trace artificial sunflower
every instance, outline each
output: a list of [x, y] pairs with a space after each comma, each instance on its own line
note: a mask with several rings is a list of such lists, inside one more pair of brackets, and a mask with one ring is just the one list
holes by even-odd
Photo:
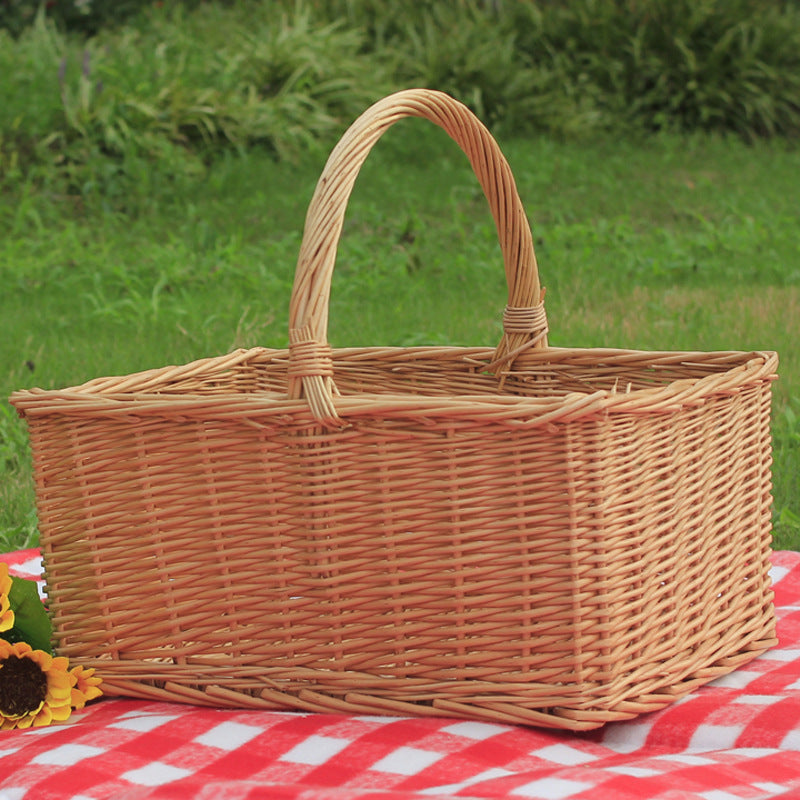
[[0, 730], [43, 726], [55, 721], [63, 721], [69, 718], [71, 711], [73, 677], [68, 670], [68, 659], [64, 657], [55, 657], [41, 650], [33, 650], [26, 642], [10, 643], [0, 638]]
[[99, 687], [102, 681], [100, 677], [95, 675], [95, 668], [85, 668], [79, 665], [70, 669], [71, 695], [71, 704], [76, 710], [84, 707], [87, 702], [101, 696], [102, 692]]
[[9, 630], [14, 626], [15, 618], [14, 612], [10, 605], [10, 593], [12, 585], [12, 580], [9, 574], [8, 565], [4, 562], [0, 562], [0, 632]]

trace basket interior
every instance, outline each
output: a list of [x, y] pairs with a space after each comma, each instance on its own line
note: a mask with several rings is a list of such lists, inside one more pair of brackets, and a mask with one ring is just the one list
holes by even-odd
[[[550, 348], [520, 356], [502, 382], [488, 369], [495, 352], [491, 348], [419, 347], [411, 348], [356, 348], [333, 350], [334, 380], [341, 396], [361, 394], [431, 396], [485, 396], [510, 395], [534, 398], [559, 398], [572, 393], [591, 394], [601, 391], [618, 394], [664, 389], [682, 381], [695, 382], [707, 377], [762, 366], [771, 354], [747, 352], [646, 352], [642, 351]], [[79, 391], [94, 394], [144, 393], [162, 396], [217, 396], [229, 394], [266, 394], [285, 397], [287, 389], [288, 351], [254, 347], [225, 356], [200, 360], [180, 367], [168, 367], [118, 378], [100, 378], [79, 387]]]

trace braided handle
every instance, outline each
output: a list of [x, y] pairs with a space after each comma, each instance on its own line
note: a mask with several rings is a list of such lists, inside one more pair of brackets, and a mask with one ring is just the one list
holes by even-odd
[[290, 351], [289, 358], [289, 397], [305, 396], [315, 417], [325, 425], [341, 426], [332, 401], [336, 391], [327, 332], [330, 285], [347, 203], [360, 169], [374, 144], [391, 125], [405, 117], [423, 117], [444, 129], [466, 154], [488, 200], [495, 223], [503, 256], [508, 287], [508, 304], [503, 316], [504, 334], [490, 366], [501, 379], [516, 356], [528, 347], [546, 347], [547, 328], [530, 228], [509, 166], [490, 133], [466, 106], [442, 92], [415, 88], [390, 95], [369, 108], [349, 128], [330, 155], [310, 203], [291, 296], [289, 316]]

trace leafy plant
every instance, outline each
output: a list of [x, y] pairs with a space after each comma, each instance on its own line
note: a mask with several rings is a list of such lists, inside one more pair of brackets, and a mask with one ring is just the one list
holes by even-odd
[[[431, 0], [280, 0], [272, 4], [244, 0], [238, 3], [125, 4], [137, 11], [124, 24], [66, 34], [62, 26], [68, 2], [50, 4], [14, 38], [0, 29], [0, 69], [9, 79], [0, 83], [0, 185], [22, 174], [41, 183], [62, 180], [53, 190], [96, 200], [110, 209], [130, 210], [129, 189], [148, 173], [180, 181], [201, 174], [220, 153], [259, 147], [289, 161], [328, 144], [362, 109], [389, 90], [422, 84], [448, 91], [467, 103], [502, 135], [542, 132], [584, 138], [599, 131], [705, 130], [732, 132], [744, 138], [797, 135], [800, 127], [800, 8], [795, 2], [774, 3], [763, 0], [605, 0], [491, 2], [475, 0], [441, 3]], [[113, 4], [89, 0], [79, 5], [100, 21]]]
[[393, 52], [397, 61], [396, 74], [453, 92], [492, 122], [502, 120], [509, 130], [522, 131], [533, 129], [568, 133], [634, 126], [643, 129], [726, 130], [751, 140], [755, 136], [796, 135], [800, 128], [800, 8], [795, 1], [729, 0], [527, 0], [512, 2], [464, 0], [447, 4], [409, 0], [318, 0], [313, 7], [320, 16], [343, 19], [366, 32], [368, 46], [374, 54]]
[[[67, 179], [70, 192], [124, 198], [129, 176], [157, 163], [159, 172], [178, 176], [203, 172], [204, 162], [222, 150], [264, 146], [283, 159], [293, 159], [343, 128], [354, 116], [388, 88], [384, 72], [359, 51], [360, 34], [337, 23], [315, 22], [304, 6], [277, 14], [273, 8], [230, 9], [205, 5], [188, 14], [179, 6], [149, 11], [135, 27], [104, 31], [85, 42], [64, 36], [43, 16], [12, 45], [6, 74], [19, 76], [4, 90], [13, 96], [8, 108], [0, 113], [0, 152], [7, 151], [6, 170], [13, 168], [25, 150], [35, 161], [53, 164]], [[15, 50], [24, 55], [30, 71], [11, 69]], [[24, 82], [33, 90], [26, 99], [20, 93]]]
[[800, 129], [800, 8], [794, 3], [774, 3], [755, 0], [580, 0], [571, 4], [522, 2], [513, 6], [520, 35], [519, 46], [533, 64], [557, 64], [572, 81], [583, 79], [597, 91], [598, 102], [610, 116], [651, 129], [728, 130], [747, 138], [765, 135], [795, 135]]
[[[153, 0], [44, 0], [0, 0], [0, 29], [4, 28], [16, 36], [33, 22], [37, 14], [43, 14], [56, 23], [61, 29], [75, 31], [87, 34], [95, 34], [100, 28], [120, 24], [153, 4]], [[182, 0], [185, 4], [190, 0]]]

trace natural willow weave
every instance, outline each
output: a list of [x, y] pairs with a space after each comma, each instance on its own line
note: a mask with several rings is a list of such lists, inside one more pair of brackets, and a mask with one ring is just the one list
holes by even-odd
[[[290, 305], [290, 349], [255, 349], [60, 390], [16, 392], [12, 401], [28, 420], [35, 462], [40, 529], [58, 653], [102, 671], [107, 693], [243, 707], [458, 716], [583, 730], [656, 709], [750, 660], [775, 643], [770, 579], [770, 389], [778, 361], [772, 352], [658, 352], [550, 348], [529, 227], [508, 166], [488, 132], [463, 105], [435, 91], [413, 90], [387, 97], [359, 118], [332, 153], [311, 202]], [[495, 217], [509, 285], [504, 336], [497, 349], [442, 347], [334, 349], [326, 341], [329, 284], [347, 199], [371, 146], [392, 123], [405, 116], [425, 117], [445, 129], [468, 155]]]

